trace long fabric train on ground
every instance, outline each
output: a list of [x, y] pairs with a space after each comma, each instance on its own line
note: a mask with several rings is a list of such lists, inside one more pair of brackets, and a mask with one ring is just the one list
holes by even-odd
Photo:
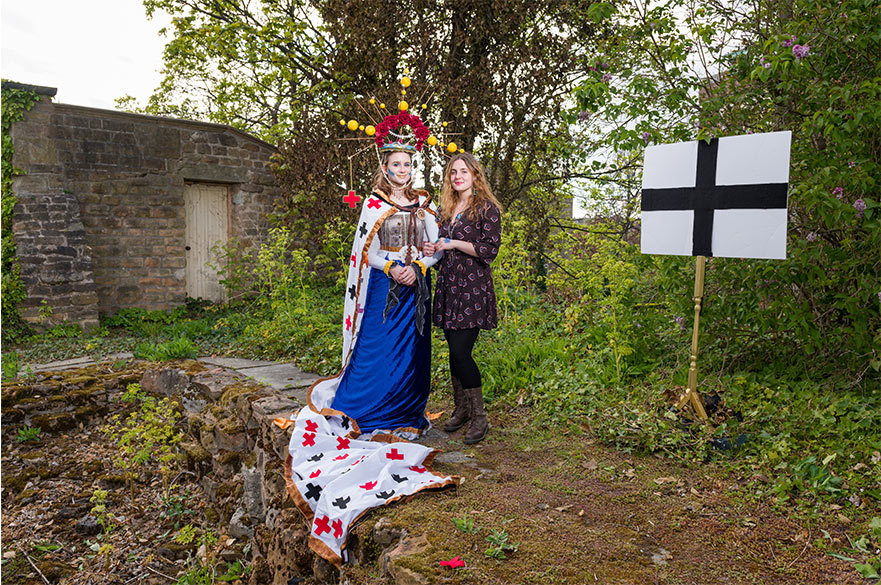
[[[349, 527], [370, 509], [393, 502], [427, 489], [458, 485], [459, 477], [441, 475], [427, 468], [438, 451], [425, 446], [386, 436], [380, 436], [368, 441], [351, 438], [354, 423], [344, 415], [322, 415], [305, 406], [297, 415], [289, 450], [290, 454], [285, 468], [288, 491], [300, 510], [311, 524], [309, 543], [311, 549], [338, 567], [342, 565]], [[393, 442], [383, 442], [384, 437]]]

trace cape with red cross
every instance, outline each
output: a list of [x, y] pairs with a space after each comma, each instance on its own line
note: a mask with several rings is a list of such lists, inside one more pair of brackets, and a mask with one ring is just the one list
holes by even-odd
[[307, 406], [301, 409], [295, 419], [285, 471], [288, 492], [310, 524], [309, 547], [338, 567], [345, 561], [346, 541], [350, 526], [369, 510], [408, 497], [427, 489], [435, 489], [458, 484], [460, 478], [434, 473], [429, 466], [437, 451], [425, 446], [386, 436], [365, 440], [359, 439], [357, 425], [342, 414], [324, 415]]
[[[367, 260], [367, 252], [379, 250], [379, 239], [377, 235], [379, 228], [385, 219], [396, 212], [396, 208], [374, 192], [363, 202], [354, 238], [348, 266], [343, 323], [342, 371], [346, 366], [360, 330], [360, 317], [363, 313], [363, 307], [370, 275], [370, 270]], [[430, 197], [422, 190], [419, 199], [420, 206]]]

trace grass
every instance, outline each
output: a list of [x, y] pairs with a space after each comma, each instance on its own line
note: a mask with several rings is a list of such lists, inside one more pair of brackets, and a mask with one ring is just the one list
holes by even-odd
[[[881, 388], [831, 389], [807, 375], [795, 375], [790, 363], [769, 362], [760, 368], [726, 368], [726, 356], [708, 351], [701, 358], [701, 390], [716, 389], [724, 402], [712, 425], [696, 424], [668, 407], [662, 392], [684, 382], [685, 363], [680, 359], [686, 337], [677, 327], [671, 332], [653, 334], [647, 320], [631, 344], [642, 349], [626, 358], [621, 369], [599, 326], [578, 325], [564, 304], [554, 304], [538, 295], [519, 292], [497, 330], [481, 332], [475, 352], [484, 380], [484, 393], [491, 408], [526, 408], [542, 426], [529, 430], [530, 437], [510, 436], [519, 449], [540, 450], [552, 434], [593, 437], [626, 453], [653, 453], [694, 467], [713, 460], [747, 478], [754, 491], [780, 504], [811, 510], [824, 502], [839, 505], [855, 495], [876, 510], [881, 500], [878, 477], [881, 460]], [[133, 350], [141, 358], [158, 361], [197, 355], [216, 355], [292, 361], [302, 369], [324, 375], [339, 370], [343, 289], [313, 286], [295, 290], [293, 304], [271, 308], [259, 303], [215, 306], [192, 302], [170, 312], [127, 309], [104, 321], [96, 333], [73, 335], [71, 327], [59, 327], [21, 342], [3, 356], [4, 379], [21, 373], [23, 364]], [[439, 329], [432, 328], [432, 385], [436, 391], [449, 392], [448, 351]]]

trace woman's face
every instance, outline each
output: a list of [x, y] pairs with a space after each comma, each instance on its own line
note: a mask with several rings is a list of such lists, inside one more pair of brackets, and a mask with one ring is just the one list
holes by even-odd
[[469, 191], [473, 185], [473, 174], [463, 159], [458, 159], [451, 164], [449, 179], [454, 190], [461, 194]]
[[386, 174], [392, 184], [402, 186], [409, 182], [412, 172], [412, 164], [410, 155], [403, 152], [394, 152], [389, 155], [387, 162], [383, 167]]

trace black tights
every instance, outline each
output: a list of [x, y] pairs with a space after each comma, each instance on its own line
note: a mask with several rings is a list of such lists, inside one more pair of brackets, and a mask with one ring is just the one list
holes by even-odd
[[481, 374], [472, 356], [472, 351], [479, 333], [478, 327], [471, 329], [444, 329], [444, 334], [449, 346], [449, 358], [451, 375], [459, 379], [463, 388], [474, 388], [481, 387]]

